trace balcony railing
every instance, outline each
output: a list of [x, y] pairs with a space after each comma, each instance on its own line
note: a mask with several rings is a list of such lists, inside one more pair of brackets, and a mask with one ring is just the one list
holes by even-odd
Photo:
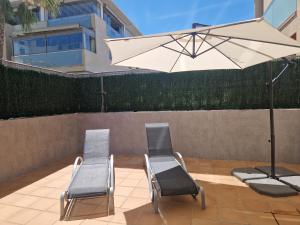
[[83, 64], [82, 49], [76, 49], [78, 50], [74, 50], [55, 52], [37, 54], [27, 55], [14, 56], [13, 59], [16, 62], [42, 67], [50, 67], [48, 68], [59, 67], [77, 65], [81, 65]]
[[88, 28], [92, 28], [91, 15], [80, 15], [76, 16], [66, 17], [59, 18], [55, 18], [48, 20], [48, 26], [51, 27], [57, 26], [70, 25], [78, 24], [81, 26]]
[[272, 2], [266, 11], [264, 15], [264, 19], [268, 22], [274, 27], [276, 28], [280, 28], [284, 23], [296, 13], [297, 9], [297, 0], [273, 0]]

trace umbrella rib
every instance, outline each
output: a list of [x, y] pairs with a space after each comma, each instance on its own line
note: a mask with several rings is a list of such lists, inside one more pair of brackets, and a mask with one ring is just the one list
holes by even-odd
[[[172, 72], [173, 69], [177, 63], [179, 59], [183, 53], [184, 49], [183, 49], [181, 53], [179, 55], [175, 61], [175, 62], [171, 68], [169, 72]], [[192, 38], [192, 36], [190, 36], [190, 38], [188, 42], [186, 43], [185, 48], [187, 47], [187, 46], [190, 42]], [[184, 54], [184, 55], [189, 56], [189, 55]]]
[[[242, 48], [245, 48], [246, 49], [262, 55], [271, 59], [275, 59], [275, 58], [269, 55], [257, 50], [249, 48], [249, 47], [243, 45], [230, 41], [228, 42], [234, 45], [238, 46]], [[222, 40], [225, 40], [220, 37], [215, 37]]]
[[184, 47], [180, 42], [179, 44], [178, 40], [184, 38], [182, 37], [178, 39], [175, 39], [171, 34], [170, 36], [176, 43], [182, 47], [184, 51], [186, 51], [192, 58], [192, 54], [185, 48], [187, 47]]
[[[167, 42], [163, 44], [161, 44], [145, 51], [129, 57], [119, 61], [113, 64], [116, 65], [123, 62], [138, 56], [151, 51], [156, 49], [160, 47], [167, 47], [163, 45], [165, 45], [171, 43], [175, 40], [175, 41], [183, 38], [189, 36], [189, 34], [187, 34], [179, 38], [175, 39], [172, 37], [173, 40]], [[175, 49], [171, 49], [169, 50], [173, 50]]]
[[[286, 46], [291, 47], [300, 48], [300, 46], [287, 44], [275, 42], [260, 40], [247, 38], [243, 38], [225, 35], [209, 34], [208, 34], [209, 36], [218, 37], [228, 38], [230, 37], [232, 39], [237, 39], [241, 40], [252, 41], [264, 43], [271, 44]], [[197, 32], [197, 34], [204, 34], [204, 35], [207, 33]]]
[[203, 40], [198, 34], [196, 34], [202, 41], [195, 54], [197, 54], [200, 49], [202, 46], [205, 41], [206, 43], [205, 39], [206, 41], [207, 36], [210, 32], [210, 31], [209, 29], [207, 33], [204, 38]]
[[189, 57], [190, 57], [190, 55], [186, 53], [183, 53], [184, 49], [180, 52], [180, 51], [170, 48], [166, 46], [162, 45], [161, 47], [163, 47], [169, 50], [174, 51], [180, 54], [183, 54]]
[[[243, 69], [238, 63], [233, 60], [228, 56], [216, 47], [215, 48], [216, 50], [228, 59], [237, 66], [241, 69]], [[208, 42], [209, 41], [204, 41], [209, 45], [211, 46], [213, 45]], [[197, 36], [202, 39], [198, 34]], [[228, 40], [229, 42], [231, 41], [229, 40]], [[207, 37], [206, 35], [205, 38]], [[223, 40], [222, 38], [221, 40]]]
[[229, 39], [224, 40], [221, 42], [215, 45], [209, 45], [212, 46], [208, 49], [207, 49], [204, 51], [198, 54], [197, 54], [195, 58], [201, 55], [202, 55], [207, 52], [213, 49], [216, 49], [216, 47], [230, 40], [232, 38], [227, 38]]

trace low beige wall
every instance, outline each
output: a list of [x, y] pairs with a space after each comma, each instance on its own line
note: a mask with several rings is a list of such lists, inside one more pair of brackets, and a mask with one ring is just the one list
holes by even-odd
[[[111, 128], [111, 152], [117, 154], [145, 154], [147, 145], [144, 124], [148, 122], [166, 122], [170, 123], [174, 151], [180, 151], [183, 155], [211, 159], [218, 159], [270, 161], [270, 145], [267, 141], [269, 137], [269, 119], [267, 110], [220, 110], [218, 111], [192, 111], [170, 112], [133, 112], [111, 113], [97, 113], [75, 114], [0, 121], [0, 181], [8, 179], [71, 154], [82, 151], [85, 129]], [[275, 110], [275, 117], [277, 162], [300, 163], [300, 109], [295, 110]]]
[[[79, 121], [82, 136], [85, 129], [107, 128], [111, 129], [111, 150], [113, 153], [128, 154], [142, 154], [146, 152], [146, 137], [144, 124], [148, 122], [166, 122], [170, 123], [172, 140], [175, 151], [182, 152], [183, 156], [191, 156], [209, 159], [270, 161], [269, 126], [269, 110], [217, 110], [215, 111], [189, 111], [167, 112], [133, 112], [111, 113], [96, 113], [80, 114]], [[277, 161], [295, 163], [300, 163], [300, 110], [275, 110], [276, 143]]]
[[4, 120], [0, 121], [0, 181], [14, 178], [16, 176], [52, 162], [56, 160], [61, 159], [67, 155], [76, 153], [80, 150], [79, 145], [77, 115], [73, 114], [74, 115], [67, 115], [43, 117], [9, 120]]

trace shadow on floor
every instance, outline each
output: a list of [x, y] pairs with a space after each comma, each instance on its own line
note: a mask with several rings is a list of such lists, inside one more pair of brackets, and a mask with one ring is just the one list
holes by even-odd
[[76, 220], [93, 219], [97, 218], [106, 217], [110, 215], [114, 215], [114, 212], [109, 212], [109, 214], [108, 213], [108, 198], [105, 196], [101, 197], [98, 197], [86, 199], [81, 199], [73, 201], [68, 207], [68, 211], [65, 217], [65, 220], [70, 221]]
[[20, 189], [40, 180], [64, 168], [69, 165], [72, 165], [77, 155], [66, 156], [63, 160], [56, 161], [52, 161], [48, 163], [44, 166], [41, 166], [37, 168], [33, 168], [29, 171], [26, 171], [26, 173], [22, 174], [4, 182], [0, 183], [0, 198], [2, 198]]

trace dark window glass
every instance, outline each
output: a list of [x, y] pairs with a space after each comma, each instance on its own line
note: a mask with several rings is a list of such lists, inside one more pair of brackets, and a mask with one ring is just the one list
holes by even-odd
[[14, 50], [14, 55], [25, 55], [42, 53], [46, 52], [46, 41], [45, 37], [38, 37], [29, 39], [21, 40], [14, 40], [13, 44]]
[[[83, 1], [85, 2], [80, 2], [64, 4], [60, 6], [59, 13], [59, 14], [57, 17], [57, 18], [68, 17], [86, 14], [90, 14], [94, 13], [99, 16], [100, 16], [100, 10], [99, 6], [97, 2], [89, 1]], [[50, 19], [54, 17], [51, 15], [49, 15]]]
[[63, 51], [78, 49], [79, 49], [83, 48], [82, 41], [82, 33], [75, 33], [71, 34], [58, 35], [48, 36], [47, 39], [47, 44], [48, 44], [47, 48], [48, 52]]
[[90, 51], [95, 53], [96, 51], [96, 49], [95, 38], [90, 35], [87, 33], [83, 34], [85, 35], [85, 49], [89, 50]]
[[40, 21], [40, 8], [38, 7], [34, 8], [32, 10], [33, 16], [38, 20], [36, 21]]

